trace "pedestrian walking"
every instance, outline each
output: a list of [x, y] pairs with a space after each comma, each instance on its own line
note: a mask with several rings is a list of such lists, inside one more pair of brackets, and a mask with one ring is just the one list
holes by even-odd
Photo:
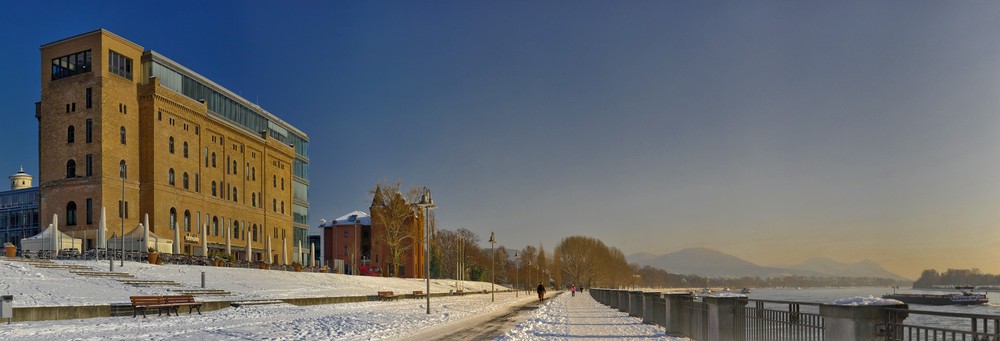
[[571, 297], [575, 297], [576, 288], [575, 285], [571, 285]]
[[539, 301], [542, 301], [544, 299], [544, 295], [546, 291], [545, 287], [540, 281], [536, 289], [538, 295]]

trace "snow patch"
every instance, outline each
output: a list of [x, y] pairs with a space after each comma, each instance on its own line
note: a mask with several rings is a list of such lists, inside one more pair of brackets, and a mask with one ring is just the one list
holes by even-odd
[[835, 300], [834, 303], [836, 305], [853, 306], [868, 306], [891, 305], [904, 304], [901, 301], [893, 299], [886, 299], [869, 295], [870, 296], [864, 297], [858, 297], [839, 299]]

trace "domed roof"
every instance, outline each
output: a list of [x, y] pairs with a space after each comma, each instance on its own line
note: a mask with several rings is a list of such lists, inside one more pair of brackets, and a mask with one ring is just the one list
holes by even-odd
[[18, 172], [10, 176], [11, 178], [16, 177], [21, 177], [26, 176], [31, 177], [31, 175], [24, 172], [23, 168], [24, 167], [20, 168]]

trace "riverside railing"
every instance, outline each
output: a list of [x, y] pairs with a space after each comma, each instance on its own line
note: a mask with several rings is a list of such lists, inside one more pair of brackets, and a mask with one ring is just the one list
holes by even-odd
[[[904, 340], [921, 341], [928, 340], [970, 340], [995, 341], [1000, 340], [1000, 315], [988, 315], [956, 313], [901, 309], [887, 309], [889, 316], [889, 321], [887, 325], [887, 341]], [[911, 321], [907, 324], [907, 318]]]
[[[977, 340], [1000, 341], [1000, 315], [985, 315], [909, 310], [907, 304], [885, 305], [841, 305], [769, 300], [757, 300], [740, 297], [696, 297], [691, 294], [677, 293], [642, 292], [638, 295], [625, 290], [591, 289], [590, 294], [599, 302], [641, 318], [643, 322], [663, 327], [668, 335], [688, 337], [700, 341], [759, 340], [862, 340], [866, 341], [883, 340]], [[632, 308], [633, 304], [641, 308]]]
[[[737, 299], [737, 309], [743, 306], [745, 318], [736, 320], [737, 328], [742, 328], [745, 332], [745, 340], [751, 341], [790, 340], [800, 340], [804, 341], [823, 340], [824, 318], [819, 313], [819, 304], [785, 301]], [[805, 305], [806, 311], [802, 310]]]

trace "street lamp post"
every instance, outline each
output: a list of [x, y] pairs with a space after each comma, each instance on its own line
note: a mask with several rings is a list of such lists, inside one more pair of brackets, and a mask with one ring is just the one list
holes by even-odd
[[430, 240], [431, 242], [430, 232], [428, 228], [428, 211], [436, 207], [433, 202], [433, 200], [430, 196], [430, 191], [428, 189], [421, 197], [421, 201], [415, 205], [424, 210], [423, 220], [424, 226], [425, 241], [424, 245], [425, 251], [425, 264], [426, 304], [426, 313], [430, 315], [430, 291], [429, 287], [430, 271]]
[[530, 296], [530, 290], [533, 286], [533, 283], [531, 279], [532, 272], [532, 268], [533, 264], [529, 259], [529, 263], [526, 269], [526, 270], [528, 274], [528, 284], [526, 290]]
[[519, 289], [516, 288], [519, 286], [518, 277], [519, 268], [518, 270], [519, 261], [518, 258], [518, 253], [519, 252], [515, 251], [515, 296], [517, 299], [518, 295]]
[[122, 200], [120, 205], [121, 215], [121, 244], [121, 260], [120, 267], [124, 267], [124, 221], [126, 213], [125, 208], [125, 189], [126, 167], [123, 163], [120, 168], [121, 177], [122, 181]]
[[491, 302], [495, 302], [495, 257], [494, 246], [496, 242], [494, 233], [491, 230], [491, 236], [489, 241], [491, 244], [491, 272], [492, 276], [491, 283]]

